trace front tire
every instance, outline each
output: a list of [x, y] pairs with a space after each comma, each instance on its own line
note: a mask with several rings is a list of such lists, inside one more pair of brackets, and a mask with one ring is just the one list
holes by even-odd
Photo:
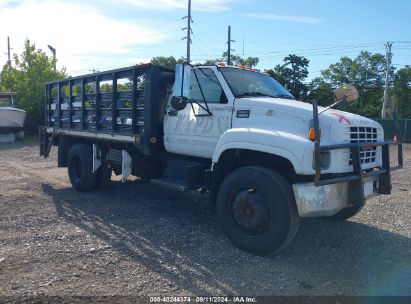
[[88, 144], [76, 144], [69, 150], [68, 161], [68, 173], [70, 181], [73, 187], [78, 191], [83, 192], [87, 192], [95, 189], [97, 182], [98, 173], [96, 172], [93, 173], [93, 155], [92, 146]]
[[279, 251], [287, 246], [296, 234], [299, 224], [299, 216], [291, 186], [282, 176], [266, 168], [250, 166], [237, 169], [228, 175], [222, 182], [217, 194], [216, 207], [217, 217], [224, 231], [232, 243], [241, 249], [254, 254], [263, 255]]

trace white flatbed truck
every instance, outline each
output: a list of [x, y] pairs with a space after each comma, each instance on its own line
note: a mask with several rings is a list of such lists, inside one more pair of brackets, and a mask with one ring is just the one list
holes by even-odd
[[[215, 206], [218, 219], [229, 239], [239, 248], [255, 254], [267, 254], [278, 251], [288, 245], [296, 234], [301, 217], [326, 217], [336, 220], [345, 220], [359, 212], [370, 195], [391, 193], [391, 171], [402, 168], [402, 144], [397, 142], [385, 141], [382, 127], [373, 120], [350, 113], [318, 107], [315, 101], [311, 104], [298, 101], [274, 79], [265, 74], [251, 69], [220, 65], [193, 65], [185, 64], [176, 66], [176, 70], [148, 64], [55, 81], [46, 84], [46, 125], [40, 128], [40, 154], [47, 158], [52, 146], [58, 146], [58, 167], [67, 167], [72, 186], [79, 191], [91, 191], [106, 184], [113, 171], [124, 179], [131, 175], [165, 184], [181, 190], [201, 189], [210, 192], [210, 200]], [[391, 167], [388, 146], [392, 144], [398, 144], [398, 166]], [[344, 96], [344, 89], [339, 92], [343, 100], [353, 101], [348, 93]]]

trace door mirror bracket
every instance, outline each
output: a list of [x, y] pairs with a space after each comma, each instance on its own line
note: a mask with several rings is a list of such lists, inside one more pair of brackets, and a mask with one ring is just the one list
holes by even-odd
[[173, 96], [171, 99], [171, 107], [176, 110], [179, 111], [183, 110], [187, 106], [188, 100], [188, 98], [183, 96]]

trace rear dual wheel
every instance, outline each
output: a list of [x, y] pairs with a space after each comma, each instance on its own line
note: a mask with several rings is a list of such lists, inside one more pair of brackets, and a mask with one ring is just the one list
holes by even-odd
[[264, 255], [278, 251], [287, 246], [296, 234], [299, 224], [299, 216], [291, 186], [283, 177], [269, 169], [263, 167], [251, 166], [237, 169], [228, 175], [223, 181], [218, 191], [216, 210], [218, 219], [224, 231], [232, 243], [238, 247], [253, 254]]
[[112, 169], [107, 166], [108, 165], [102, 164], [96, 172], [93, 172], [93, 150], [91, 144], [76, 144], [69, 150], [68, 161], [68, 173], [70, 181], [72, 185], [77, 191], [86, 192], [94, 190], [94, 189], [103, 187], [107, 184], [111, 177]]

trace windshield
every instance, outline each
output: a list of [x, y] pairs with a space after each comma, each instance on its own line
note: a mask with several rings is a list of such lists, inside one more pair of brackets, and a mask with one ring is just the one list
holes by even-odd
[[12, 105], [12, 101], [10, 95], [5, 95], [1, 94], [0, 97], [0, 107], [11, 107]]
[[221, 68], [220, 70], [227, 82], [235, 97], [238, 98], [250, 96], [267, 96], [277, 98], [295, 99], [290, 93], [275, 80], [270, 76], [253, 71], [235, 68]]

